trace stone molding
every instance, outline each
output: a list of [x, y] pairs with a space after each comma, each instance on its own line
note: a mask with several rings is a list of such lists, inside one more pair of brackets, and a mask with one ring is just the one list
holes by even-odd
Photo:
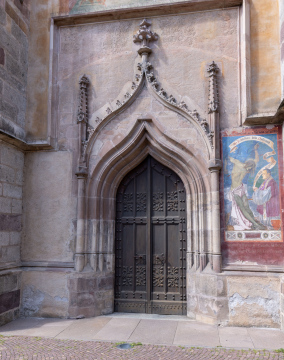
[[[154, 123], [148, 119], [139, 119], [134, 125], [127, 137], [111, 152], [105, 155], [96, 167], [90, 174], [87, 185], [86, 194], [88, 194], [88, 206], [87, 216], [89, 224], [88, 233], [93, 235], [89, 239], [91, 252], [93, 252], [89, 258], [92, 268], [96, 271], [113, 271], [113, 250], [114, 235], [112, 229], [114, 225], [115, 217], [115, 202], [116, 190], [124, 176], [144, 159], [149, 154], [162, 163], [169, 167], [181, 177], [186, 189], [188, 204], [187, 212], [192, 214], [194, 224], [191, 223], [191, 216], [188, 220], [188, 261], [190, 269], [199, 267], [199, 258], [194, 247], [196, 242], [204, 242], [205, 238], [199, 239], [199, 230], [196, 224], [207, 222], [202, 218], [206, 216], [204, 212], [200, 212], [196, 209], [202, 208], [209, 201], [210, 185], [208, 182], [208, 176], [202, 173], [197, 163], [188, 164], [188, 158], [189, 154], [170, 138], [161, 132]], [[107, 253], [102, 251], [104, 248], [108, 249]], [[171, 154], [175, 154], [174, 158]], [[104, 267], [109, 264], [107, 268]]]

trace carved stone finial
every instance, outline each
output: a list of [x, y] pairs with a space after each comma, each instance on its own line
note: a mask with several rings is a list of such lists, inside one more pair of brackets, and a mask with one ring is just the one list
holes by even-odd
[[78, 109], [77, 118], [77, 122], [83, 122], [83, 121], [87, 123], [88, 121], [88, 100], [87, 89], [90, 82], [86, 75], [83, 75], [80, 79], [79, 83], [80, 87], [80, 95]]
[[146, 54], [150, 54], [152, 51], [150, 47], [149, 46], [149, 42], [158, 40], [158, 35], [150, 30], [151, 23], [147, 20], [145, 18], [141, 23], [138, 31], [137, 32], [133, 37], [133, 42], [136, 43], [142, 43], [140, 48], [138, 51], [139, 55]]
[[80, 79], [79, 83], [81, 88], [84, 87], [84, 88], [87, 87], [90, 82], [87, 76], [84, 74]]
[[217, 112], [218, 112], [219, 106], [219, 97], [217, 79], [217, 75], [219, 71], [217, 64], [213, 61], [209, 66], [207, 70], [208, 71], [210, 80], [209, 85], [209, 105], [208, 103], [209, 109], [208, 113]]
[[209, 65], [209, 66], [207, 70], [207, 71], [209, 74], [209, 76], [217, 75], [217, 74], [219, 71], [219, 69], [216, 63], [214, 61], [210, 64]]

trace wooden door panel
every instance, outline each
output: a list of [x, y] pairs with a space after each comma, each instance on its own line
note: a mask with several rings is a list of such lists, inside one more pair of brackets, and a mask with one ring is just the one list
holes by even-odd
[[117, 192], [116, 239], [115, 244], [116, 254], [115, 311], [136, 312], [148, 312], [164, 314], [184, 314], [186, 310], [185, 281], [186, 228], [185, 195], [184, 186], [176, 174], [149, 156], [146, 160], [124, 178]]

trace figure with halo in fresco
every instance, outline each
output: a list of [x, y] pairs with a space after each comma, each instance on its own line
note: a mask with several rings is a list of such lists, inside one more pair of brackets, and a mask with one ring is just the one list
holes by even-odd
[[261, 222], [270, 229], [274, 229], [280, 227], [280, 213], [279, 194], [278, 187], [276, 182], [273, 178], [271, 174], [271, 170], [267, 168], [262, 171], [262, 175], [263, 181], [259, 188], [255, 187], [252, 189], [254, 190], [253, 199], [254, 203], [257, 204], [257, 211]]
[[[243, 162], [233, 157], [229, 156], [230, 163], [233, 163], [233, 168], [231, 174], [231, 178], [232, 182], [230, 191], [228, 195], [228, 199], [232, 202], [232, 207], [230, 216], [231, 220], [230, 220], [232, 229], [237, 230], [265, 230], [266, 228], [263, 224], [256, 219], [251, 209], [250, 208], [247, 193], [247, 187], [244, 182], [244, 178], [249, 175], [253, 175], [255, 171], [257, 163], [259, 162], [259, 158], [258, 149], [259, 145], [257, 143], [254, 147], [254, 151], [255, 155], [254, 159], [250, 158]], [[237, 148], [233, 148], [231, 152], [235, 152]]]

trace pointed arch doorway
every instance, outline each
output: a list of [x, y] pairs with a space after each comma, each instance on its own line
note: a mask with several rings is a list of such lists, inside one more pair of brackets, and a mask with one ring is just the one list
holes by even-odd
[[149, 155], [143, 162], [123, 178], [117, 192], [116, 203], [115, 267], [115, 311], [124, 312], [150, 313], [161, 314], [186, 314], [186, 247], [187, 243], [186, 220], [186, 194], [183, 182], [174, 172], [154, 159]]

